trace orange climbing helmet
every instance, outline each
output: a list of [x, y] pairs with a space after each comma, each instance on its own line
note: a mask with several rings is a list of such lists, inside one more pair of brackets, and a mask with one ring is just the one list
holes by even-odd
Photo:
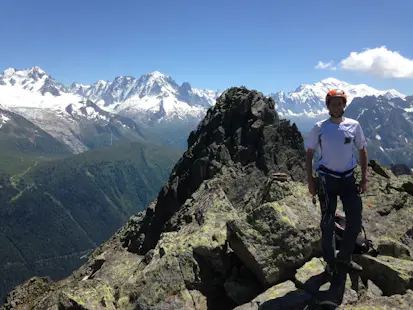
[[347, 104], [347, 95], [343, 90], [337, 89], [333, 89], [328, 92], [325, 100], [327, 105], [328, 105], [331, 98], [338, 97], [343, 98], [345, 104]]

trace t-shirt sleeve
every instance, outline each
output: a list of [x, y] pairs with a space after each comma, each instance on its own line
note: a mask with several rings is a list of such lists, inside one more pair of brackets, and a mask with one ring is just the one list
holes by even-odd
[[304, 145], [306, 150], [308, 149], [312, 149], [314, 150], [317, 148], [319, 136], [320, 127], [317, 125], [315, 125], [312, 129], [309, 135], [305, 141]]
[[354, 142], [358, 150], [360, 150], [364, 147], [368, 148], [367, 147], [367, 144], [366, 139], [363, 132], [361, 125], [358, 123], [356, 127], [356, 133]]

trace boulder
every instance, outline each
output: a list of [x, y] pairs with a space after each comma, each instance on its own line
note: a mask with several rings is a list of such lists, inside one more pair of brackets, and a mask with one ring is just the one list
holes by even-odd
[[166, 226], [166, 231], [162, 234], [154, 252], [154, 257], [158, 258], [165, 254], [175, 254], [189, 252], [194, 252], [210, 261], [211, 265], [223, 269], [219, 266], [222, 261], [222, 256], [226, 251], [227, 232], [226, 225], [227, 221], [239, 218], [237, 212], [227, 198], [224, 192], [217, 183], [212, 180], [210, 181], [205, 181], [194, 195], [193, 199], [189, 199], [175, 215], [168, 222]]
[[251, 212], [245, 219], [234, 220], [228, 222], [229, 233], [228, 238], [230, 246], [247, 267], [251, 269], [264, 286], [268, 287], [293, 276], [296, 268], [302, 265], [310, 258], [319, 252], [320, 231], [319, 226], [320, 217], [319, 212], [310, 201], [309, 197], [305, 197], [305, 189], [303, 185], [290, 183], [290, 195], [278, 201], [265, 203]]
[[[139, 309], [176, 309], [188, 307], [188, 303], [190, 303], [191, 309], [195, 309], [189, 290], [195, 290], [200, 281], [199, 274], [199, 266], [190, 253], [176, 255], [170, 254], [166, 254], [161, 258], [157, 260], [153, 260], [145, 269], [138, 273], [131, 275], [127, 282], [120, 288], [119, 293], [120, 297], [124, 300], [129, 299], [130, 304]], [[200, 295], [198, 295], [201, 303]]]
[[400, 239], [402, 243], [408, 246], [411, 251], [413, 251], [413, 226], [410, 226], [410, 228], [406, 230], [406, 232], [402, 235]]
[[101, 307], [102, 308], [114, 310], [116, 304], [114, 294], [115, 296], [115, 290], [110, 284], [103, 281], [97, 280], [93, 280], [89, 281], [81, 281], [72, 286], [63, 288], [60, 293], [59, 300], [60, 298], [60, 304], [66, 306], [70, 305], [75, 308], [85, 309], [89, 310], [93, 310]]
[[[370, 165], [368, 169], [369, 181], [367, 192], [361, 195], [363, 203], [363, 223], [368, 239], [371, 239], [376, 248], [382, 238], [389, 238], [398, 241], [400, 241], [409, 246], [407, 238], [403, 241], [407, 229], [412, 226], [413, 218], [413, 197], [406, 184], [410, 184], [413, 180], [412, 176], [403, 175], [395, 177], [389, 169], [382, 167], [376, 162], [374, 166], [381, 174], [376, 173]], [[361, 170], [358, 165], [355, 171], [357, 180], [360, 181], [361, 174]], [[382, 170], [388, 177], [383, 176]]]
[[363, 278], [371, 280], [383, 291], [384, 295], [403, 294], [409, 289], [413, 289], [413, 261], [400, 259], [388, 256], [382, 256], [374, 257], [367, 255], [354, 256], [358, 263], [364, 268], [362, 275]]
[[348, 307], [346, 306], [341, 307], [338, 309], [365, 310], [369, 309], [374, 310], [384, 310], [391, 309], [404, 310], [408, 310], [413, 309], [413, 290], [408, 290], [405, 294], [401, 295], [402, 294], [397, 294], [387, 297], [377, 297], [361, 303], [355, 306]]
[[401, 175], [411, 175], [413, 174], [410, 168], [405, 164], [394, 164], [393, 166], [392, 164], [390, 168], [394, 175], [398, 176]]
[[325, 269], [325, 263], [323, 259], [319, 257], [314, 257], [309, 261], [303, 265], [303, 266], [296, 270], [295, 277], [296, 284], [300, 287], [305, 289], [311, 292], [316, 292], [321, 285], [323, 285], [326, 278], [324, 275]]
[[380, 255], [396, 257], [394, 258], [400, 258], [413, 260], [413, 251], [407, 246], [401, 242], [398, 241], [391, 238], [384, 237], [380, 239], [379, 239], [377, 243], [377, 250]]

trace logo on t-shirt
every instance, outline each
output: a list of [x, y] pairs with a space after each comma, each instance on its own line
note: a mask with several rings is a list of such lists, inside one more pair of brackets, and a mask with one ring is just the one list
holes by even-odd
[[345, 137], [345, 139], [344, 144], [348, 144], [351, 143], [351, 137]]

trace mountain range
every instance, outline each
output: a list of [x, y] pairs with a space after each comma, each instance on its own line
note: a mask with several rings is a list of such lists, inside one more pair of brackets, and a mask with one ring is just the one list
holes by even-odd
[[[153, 95], [158, 90], [163, 91], [165, 87], [160, 86], [164, 77], [156, 73], [147, 74], [138, 81], [128, 77], [118, 77], [111, 83], [99, 81], [89, 88], [71, 85], [73, 87], [68, 88], [57, 82], [38, 67], [23, 70], [6, 69], [0, 77], [0, 105], [23, 116], [68, 146], [76, 154], [98, 146], [112, 146], [113, 142], [126, 140], [133, 141], [147, 140], [159, 144], [166, 144], [162, 140], [149, 132], [144, 128], [147, 124], [153, 122], [162, 117], [164, 111], [167, 110], [171, 120], [177, 115], [190, 118], [191, 113], [183, 114], [168, 103], [175, 104], [168, 99], [158, 102], [160, 110], [153, 106], [149, 99], [155, 99]], [[199, 100], [199, 104], [205, 104], [206, 98], [198, 96], [199, 90], [192, 91], [189, 85], [183, 87], [182, 92], [178, 94], [180, 98], [185, 96], [190, 103]], [[137, 96], [150, 105], [145, 113], [152, 118], [141, 123], [143, 114], [138, 114], [141, 118], [137, 117], [136, 109], [141, 110], [146, 108], [139, 106], [130, 106]], [[186, 105], [193, 115], [199, 114], [200, 107]], [[116, 100], [126, 99], [120, 105]], [[83, 89], [85, 96], [80, 95]], [[122, 91], [118, 90], [123, 87]], [[136, 121], [140, 122], [139, 126]], [[129, 115], [134, 117], [124, 116]]]
[[[0, 105], [22, 115], [67, 145], [75, 152], [81, 152], [92, 147], [79, 136], [87, 123], [106, 125], [110, 123], [118, 123], [127, 131], [134, 131], [136, 127], [118, 120], [114, 121], [114, 115], [123, 116], [138, 124], [141, 129], [160, 135], [166, 144], [186, 147], [186, 142], [181, 136], [187, 137], [190, 131], [194, 129], [210, 107], [214, 105], [221, 91], [194, 88], [187, 82], [178, 85], [172, 78], [159, 72], [152, 72], [142, 75], [139, 79], [129, 76], [118, 76], [112, 81], [99, 80], [92, 85], [73, 84], [67, 87], [58, 82], [39, 67], [33, 67], [25, 70], [6, 69], [0, 77]], [[353, 85], [329, 77], [315, 84], [303, 84], [288, 94], [282, 91], [269, 94], [276, 101], [276, 109], [280, 116], [293, 120], [302, 131], [308, 131], [306, 124], [326, 115], [324, 96], [330, 88], [343, 88], [349, 95], [349, 104], [354, 98], [369, 96], [383, 96], [388, 99], [399, 98], [404, 99], [406, 96], [393, 89], [381, 91], [365, 85]]]
[[[65, 144], [72, 153], [80, 153], [94, 148], [110, 146], [127, 141], [132, 142], [148, 142], [162, 146], [177, 146], [185, 150], [189, 133], [197, 127], [200, 121], [214, 104], [221, 93], [219, 90], [195, 89], [187, 81], [179, 85], [172, 78], [157, 71], [144, 74], [139, 79], [129, 76], [118, 76], [112, 81], [100, 80], [90, 86], [74, 83], [68, 87], [58, 82], [39, 67], [33, 67], [24, 70], [6, 69], [0, 77], [0, 107], [5, 111], [13, 112], [25, 118], [59, 142]], [[394, 110], [402, 124], [410, 124], [392, 129], [392, 135], [382, 133], [380, 143], [376, 138], [376, 130], [366, 130], [366, 136], [374, 150], [372, 154], [384, 160], [386, 164], [399, 161], [405, 155], [409, 154], [406, 150], [400, 151], [413, 137], [406, 128], [412, 124], [411, 114], [413, 107], [411, 98], [393, 89], [379, 90], [364, 84], [354, 85], [332, 78], [328, 78], [313, 84], [303, 84], [288, 93], [281, 91], [268, 94], [275, 100], [275, 107], [279, 116], [295, 123], [305, 137], [315, 122], [329, 117], [324, 102], [324, 96], [331, 88], [339, 88], [345, 90], [349, 96], [346, 116], [357, 118], [361, 110], [371, 111], [359, 119], [363, 127], [370, 126], [370, 119], [365, 116], [373, 113], [382, 117], [374, 117], [376, 126], [387, 129], [388, 109]], [[0, 129], [9, 119], [3, 115], [0, 119]], [[402, 138], [395, 139], [400, 143], [395, 144], [393, 139], [386, 139], [395, 135]], [[376, 104], [370, 105], [373, 100]]]
[[350, 104], [354, 98], [360, 98], [368, 96], [373, 96], [377, 97], [382, 96], [388, 99], [399, 98], [404, 99], [406, 96], [393, 89], [389, 90], [378, 90], [369, 86], [364, 84], [354, 85], [332, 78], [328, 78], [311, 85], [307, 84], [302, 84], [292, 92], [287, 94], [282, 91], [270, 95], [276, 102], [277, 112], [284, 117], [293, 116], [313, 116], [327, 113], [324, 99], [328, 91], [332, 89], [342, 89], [348, 94], [348, 104]]

